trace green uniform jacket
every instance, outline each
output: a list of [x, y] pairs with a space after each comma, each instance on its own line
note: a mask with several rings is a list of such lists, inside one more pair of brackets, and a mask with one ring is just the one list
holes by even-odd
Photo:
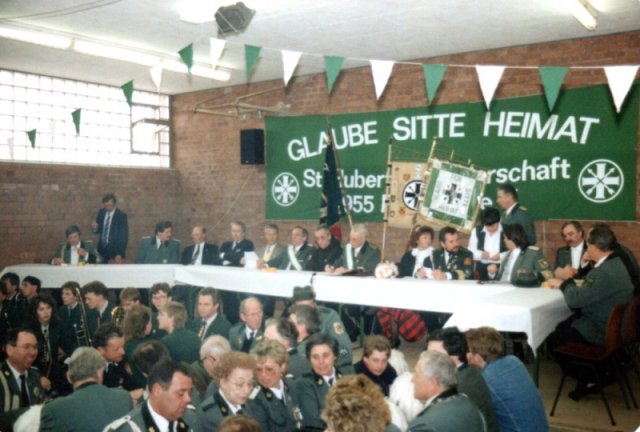
[[516, 204], [509, 214], [503, 214], [501, 221], [502, 225], [513, 224], [518, 224], [522, 226], [527, 236], [529, 242], [532, 246], [536, 244], [536, 234], [534, 220], [532, 216], [526, 208], [517, 203]]
[[[232, 325], [223, 314], [218, 313], [216, 317], [212, 323], [208, 327], [203, 337], [202, 336], [202, 341], [206, 340], [209, 336], [216, 335], [220, 335], [228, 339], [230, 330]], [[189, 328], [197, 334], [199, 333], [202, 323], [202, 319], [196, 318], [190, 324]]]
[[[553, 278], [553, 274], [547, 261], [540, 250], [535, 246], [529, 246], [526, 250], [521, 251], [513, 266], [511, 273], [510, 282], [514, 285], [522, 287], [539, 287], [542, 281]], [[512, 252], [509, 251], [502, 262], [496, 280], [501, 280], [504, 270]]]
[[[345, 326], [335, 310], [320, 305], [316, 306], [320, 319], [320, 331], [330, 335], [338, 341], [339, 347], [338, 357], [336, 360], [336, 368], [340, 369], [343, 373], [354, 374], [353, 363], [353, 356], [351, 340], [345, 330]], [[306, 355], [306, 351], [301, 351], [301, 354]]]
[[566, 303], [571, 309], [580, 309], [580, 317], [571, 324], [589, 343], [597, 345], [604, 345], [608, 319], [615, 306], [629, 302], [633, 292], [633, 286], [628, 273], [622, 261], [618, 257], [611, 259], [607, 259], [588, 273], [581, 287], [572, 279], [565, 280], [560, 288], [563, 292]]
[[255, 347], [255, 344], [263, 340], [263, 330], [262, 326], [256, 331], [256, 335], [249, 345], [246, 335], [246, 324], [243, 322], [239, 322], [231, 327], [228, 338], [232, 350], [237, 351], [249, 352], [251, 348]]
[[[295, 254], [297, 260], [301, 267], [301, 270], [309, 270], [310, 262], [314, 249], [314, 248], [305, 242]], [[288, 248], [293, 246], [289, 246], [276, 257], [271, 259], [268, 263], [269, 267], [275, 267], [284, 270], [297, 270], [292, 264], [289, 268], [290, 260]]]
[[199, 352], [201, 344], [201, 340], [193, 331], [183, 328], [175, 328], [173, 332], [163, 337], [161, 341], [167, 348], [173, 360], [176, 361], [188, 363], [192, 363], [200, 359]]
[[[109, 424], [104, 430], [106, 432], [160, 432], [152, 418], [147, 405], [149, 402], [139, 403], [139, 404], [127, 415]], [[197, 432], [201, 430], [193, 407], [189, 406], [183, 418], [177, 421], [177, 432]]]
[[310, 363], [307, 359], [306, 356], [300, 353], [297, 347], [288, 351], [289, 357], [288, 365], [287, 370], [287, 378], [294, 380], [296, 380], [306, 374], [311, 373], [312, 369]]
[[445, 258], [445, 253], [444, 249], [438, 249], [434, 251], [432, 257], [428, 257], [425, 261], [424, 267], [442, 271], [450, 274], [454, 280], [473, 279], [473, 256], [472, 252], [460, 246], [458, 253], [453, 256], [452, 260], [448, 264]]
[[142, 338], [134, 339], [127, 341], [124, 346], [126, 358], [128, 359], [128, 363], [131, 371], [132, 377], [132, 386], [137, 389], [138, 388], [146, 388], [147, 380], [137, 366], [137, 364], [133, 362], [133, 353], [141, 344], [155, 340], [151, 335], [149, 335]]
[[[313, 372], [297, 380], [294, 389], [294, 398], [298, 401], [302, 417], [301, 428], [309, 427], [324, 430], [326, 426], [320, 415], [324, 409], [326, 396], [330, 388], [323, 377]], [[336, 370], [336, 379], [342, 378], [342, 374]]]
[[[377, 265], [380, 261], [381, 257], [379, 249], [371, 245], [369, 242], [365, 241], [359, 252], [358, 256], [353, 259], [354, 268], [348, 270], [356, 270], [361, 269], [365, 272], [369, 273], [373, 273]], [[345, 247], [342, 252], [339, 258], [335, 262], [333, 266], [337, 268], [340, 267], [348, 268], [346, 253], [353, 252], [352, 248]]]
[[293, 386], [293, 382], [285, 378], [283, 395], [285, 400], [284, 402], [275, 395], [271, 390], [260, 385], [256, 386], [250, 397], [253, 402], [253, 416], [260, 424], [263, 432], [287, 432], [294, 431], [299, 429], [301, 419], [300, 410], [296, 401], [291, 392]]
[[[86, 241], [82, 240], [79, 246], [87, 251], [88, 257], [85, 262], [89, 264], [93, 264], [100, 263], [102, 259], [98, 252], [95, 249], [91, 241]], [[56, 258], [62, 258], [65, 264], [71, 264], [71, 249], [68, 243], [65, 242], [58, 245], [52, 258], [52, 260]], [[79, 262], [84, 260], [83, 258], [79, 257]]]
[[[234, 415], [222, 396], [219, 390], [202, 402], [197, 409], [196, 413], [200, 427], [199, 431], [204, 432], [216, 432], [220, 424], [226, 416]], [[254, 406], [252, 400], [248, 400], [242, 408], [243, 414], [254, 418]]]
[[437, 396], [414, 420], [409, 423], [408, 431], [413, 432], [456, 432], [460, 431], [469, 432], [486, 432], [487, 430], [483, 416], [478, 409], [469, 399], [466, 395], [458, 394], [455, 389], [450, 389]]
[[157, 247], [156, 238], [155, 236], [148, 236], [142, 238], [137, 251], [135, 263], [140, 264], [178, 264], [180, 259], [180, 241], [172, 238], [159, 247]]
[[[22, 414], [28, 409], [20, 407], [20, 390], [18, 384], [14, 378], [8, 365], [6, 360], [0, 365], [0, 430], [10, 430], [13, 423]], [[40, 383], [40, 375], [38, 371], [35, 367], [28, 368], [27, 384], [30, 401], [32, 405], [43, 403], [45, 398], [45, 393]]]
[[100, 432], [112, 421], [127, 414], [132, 408], [132, 399], [126, 390], [109, 388], [93, 382], [82, 385], [66, 397], [59, 397], [48, 402], [43, 406], [41, 414], [40, 431], [63, 432]]
[[480, 411], [484, 417], [487, 428], [487, 432], [499, 432], [499, 426], [494, 409], [490, 391], [485, 381], [480, 372], [466, 364], [464, 364], [457, 368], [457, 377], [458, 381], [457, 388], [458, 392], [466, 395]]

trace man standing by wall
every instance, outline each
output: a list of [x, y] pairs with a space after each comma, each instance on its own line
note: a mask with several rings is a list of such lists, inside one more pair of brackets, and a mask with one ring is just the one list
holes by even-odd
[[502, 219], [502, 225], [513, 224], [519, 224], [525, 229], [530, 245], [536, 245], [536, 235], [533, 216], [532, 216], [529, 211], [518, 202], [518, 194], [514, 186], [509, 184], [498, 185], [496, 202], [504, 211]]
[[98, 250], [105, 264], [111, 260], [115, 263], [120, 264], [125, 257], [128, 240], [129, 231], [127, 214], [115, 206], [117, 202], [114, 194], [110, 193], [101, 198], [103, 207], [98, 211], [95, 221], [92, 224], [92, 232], [99, 236]]

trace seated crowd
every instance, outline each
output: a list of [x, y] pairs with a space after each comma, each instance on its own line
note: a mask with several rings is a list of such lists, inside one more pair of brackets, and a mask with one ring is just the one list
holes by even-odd
[[[116, 307], [114, 293], [98, 280], [81, 287], [71, 280], [60, 287], [61, 306], [36, 277], [5, 273], [0, 280], [0, 335], [3, 347], [0, 393], [0, 430], [38, 430], [117, 431], [155, 430], [160, 431], [398, 431], [457, 430], [464, 431], [541, 431], [549, 429], [540, 395], [521, 360], [503, 352], [503, 336], [495, 329], [484, 327], [462, 332], [455, 328], [439, 329], [443, 322], [441, 315], [381, 308], [368, 315], [376, 324], [365, 339], [362, 359], [353, 359], [352, 341], [344, 324], [350, 313], [340, 315], [331, 305], [317, 305], [312, 286], [295, 287], [287, 310], [277, 310], [273, 296], [247, 296], [235, 292], [158, 283], [151, 288], [149, 307], [135, 287], [121, 290]], [[434, 250], [435, 231], [429, 227], [417, 227], [398, 265], [400, 277], [449, 280], [476, 279], [500, 281], [522, 287], [547, 286], [562, 290], [568, 306], [580, 312], [580, 318], [561, 323], [549, 338], [549, 350], [571, 341], [603, 345], [607, 319], [615, 305], [627, 303], [638, 291], [638, 264], [630, 251], [619, 243], [609, 226], [597, 223], [586, 232], [578, 222], [569, 222], [561, 228], [567, 247], [559, 249], [553, 269], [521, 224], [501, 225], [498, 210], [489, 207], [480, 214], [481, 225], [472, 232], [468, 249], [461, 245], [458, 231], [448, 226], [438, 232], [439, 247]], [[141, 263], [182, 263], [188, 265], [221, 265], [315, 271], [336, 274], [356, 273], [373, 274], [380, 261], [380, 251], [368, 241], [364, 225], [354, 225], [344, 248], [324, 225], [314, 230], [315, 246], [309, 245], [309, 232], [299, 225], [292, 229], [288, 246], [279, 245], [277, 225], [264, 225], [265, 245], [255, 251], [241, 221], [231, 225], [232, 240], [219, 247], [206, 242], [206, 228], [198, 226], [193, 231], [194, 244], [179, 254], [180, 243], [171, 238], [171, 222], [158, 223], [155, 237], [142, 239], [135, 261]], [[59, 247], [51, 261], [52, 265], [101, 262], [100, 253], [82, 241], [77, 226], [67, 228], [67, 243]], [[401, 353], [396, 351], [401, 336], [412, 342], [428, 334], [426, 346], [411, 375]]]

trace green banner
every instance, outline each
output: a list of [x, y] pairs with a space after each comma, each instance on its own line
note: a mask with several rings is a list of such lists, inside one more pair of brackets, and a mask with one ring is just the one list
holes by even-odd
[[[530, 210], [536, 219], [576, 219], [635, 220], [636, 202], [636, 150], [638, 111], [638, 86], [634, 85], [627, 98], [623, 112], [616, 114], [608, 87], [604, 85], [561, 91], [552, 114], [548, 109], [544, 95], [494, 100], [489, 112], [482, 102], [329, 116], [346, 193], [345, 200], [356, 222], [381, 222], [388, 146], [392, 142], [394, 159], [426, 161], [433, 137], [438, 136], [438, 146], [445, 146], [490, 174], [482, 205], [494, 205], [496, 185], [509, 182], [518, 189], [520, 202]], [[267, 191], [266, 218], [282, 220], [318, 220], [327, 125], [327, 116], [304, 116], [300, 117], [267, 117], [266, 122], [267, 146]]]

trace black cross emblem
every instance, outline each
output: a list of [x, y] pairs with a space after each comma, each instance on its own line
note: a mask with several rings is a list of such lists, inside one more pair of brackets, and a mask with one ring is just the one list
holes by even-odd
[[452, 204], [454, 200], [455, 201], [459, 200], [462, 196], [462, 193], [458, 192], [457, 193], [457, 188], [458, 184], [452, 183], [447, 188], [445, 192], [445, 199], [447, 204]]

